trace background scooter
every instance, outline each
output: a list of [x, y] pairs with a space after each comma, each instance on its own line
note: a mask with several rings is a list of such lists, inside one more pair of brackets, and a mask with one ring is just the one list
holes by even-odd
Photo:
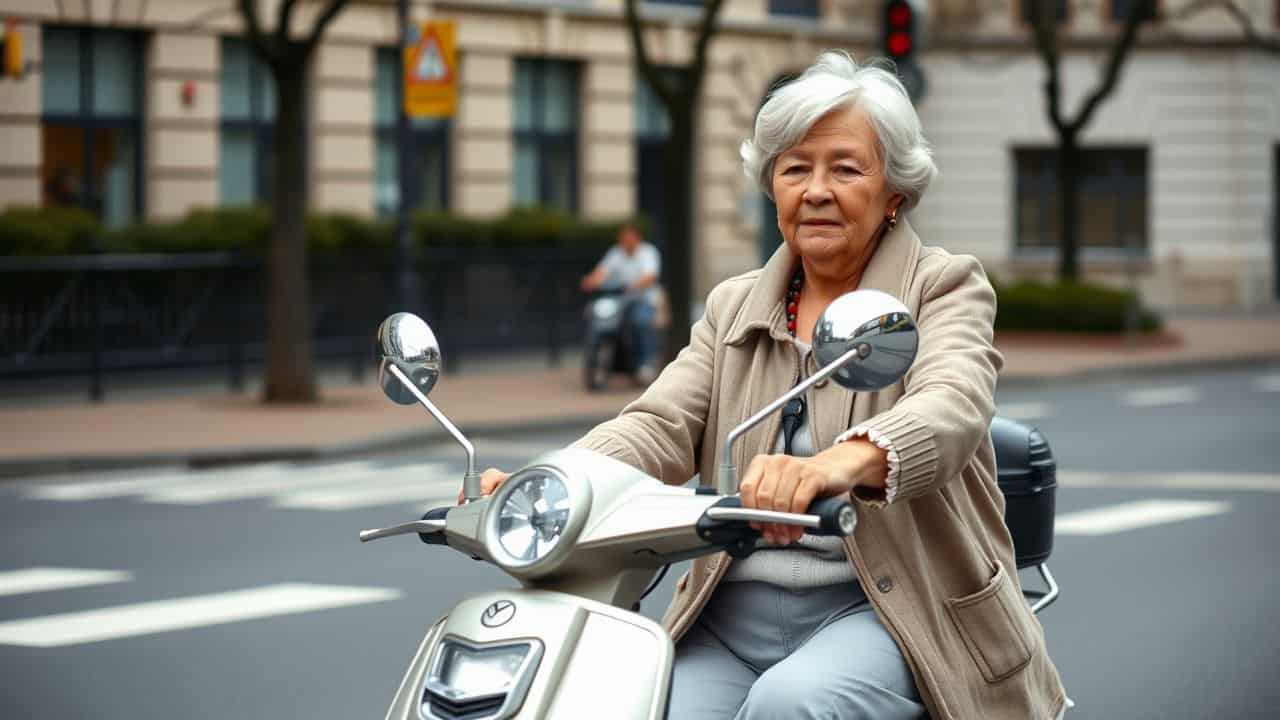
[[[627, 295], [622, 287], [613, 287], [591, 291], [584, 313], [585, 337], [583, 356], [583, 379], [585, 388], [592, 393], [604, 389], [613, 374], [623, 374], [643, 384], [645, 380], [635, 377], [639, 369], [634, 346], [634, 332], [629, 323], [627, 309], [630, 303], [638, 300]], [[662, 356], [660, 327], [657, 322], [652, 330], [657, 337], [654, 361]]]

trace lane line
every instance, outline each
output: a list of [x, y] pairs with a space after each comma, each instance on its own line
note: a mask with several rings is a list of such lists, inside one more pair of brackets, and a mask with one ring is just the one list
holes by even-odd
[[68, 646], [255, 619], [392, 600], [402, 595], [399, 590], [383, 588], [335, 586], [304, 584], [277, 584], [253, 589], [142, 603], [32, 618], [0, 623], [0, 644], [45, 648]]
[[1123, 405], [1130, 407], [1155, 407], [1196, 402], [1199, 398], [1199, 393], [1197, 389], [1189, 386], [1174, 386], [1132, 391], [1123, 395], [1121, 400]]
[[1116, 505], [1058, 516], [1055, 521], [1055, 535], [1085, 535], [1094, 536], [1122, 532], [1156, 525], [1176, 522], [1228, 512], [1231, 507], [1230, 503], [1217, 501], [1149, 500]]
[[1097, 487], [1122, 489], [1139, 488], [1231, 492], [1280, 492], [1280, 474], [1189, 472], [1115, 472], [1059, 471], [1057, 475], [1058, 482], [1065, 487]]
[[169, 473], [118, 480], [100, 480], [31, 486], [22, 494], [26, 499], [59, 501], [78, 501], [108, 499], [127, 496], [200, 482], [211, 482], [237, 478], [253, 478], [260, 479], [280, 475], [289, 466], [285, 463], [268, 463], [231, 469], [198, 471], [185, 470], [178, 473]]
[[433, 480], [419, 477], [408, 477], [370, 487], [336, 490], [319, 490], [285, 494], [274, 501], [272, 505], [279, 508], [320, 510], [334, 511], [410, 502], [428, 503], [441, 499], [455, 500], [461, 487], [461, 479]]
[[286, 475], [250, 476], [163, 489], [144, 493], [143, 502], [163, 504], [197, 505], [267, 496], [286, 491], [331, 485], [347, 481], [354, 482], [377, 475], [378, 468], [370, 461], [356, 461], [328, 466], [292, 466]]
[[1034, 420], [1053, 417], [1055, 413], [1054, 407], [1046, 402], [1025, 402], [997, 405], [997, 414], [1003, 417], [1021, 420]]
[[1258, 378], [1257, 385], [1262, 391], [1269, 392], [1280, 392], [1280, 375], [1270, 375]]
[[131, 581], [133, 574], [125, 571], [48, 567], [33, 567], [17, 570], [0, 572], [0, 596], [14, 595], [108, 584]]

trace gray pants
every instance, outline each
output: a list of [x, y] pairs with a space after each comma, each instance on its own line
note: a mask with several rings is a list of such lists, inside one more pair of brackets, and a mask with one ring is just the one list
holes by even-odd
[[856, 583], [819, 588], [809, 591], [791, 591], [761, 582], [725, 582], [719, 586], [694, 625], [677, 645], [669, 718], [673, 720], [750, 720], [861, 719], [889, 720], [926, 718], [911, 673], [899, 650]]

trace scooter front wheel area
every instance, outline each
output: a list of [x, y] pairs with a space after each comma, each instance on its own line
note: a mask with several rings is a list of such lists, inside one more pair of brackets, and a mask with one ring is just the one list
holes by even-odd
[[588, 345], [584, 354], [584, 385], [589, 392], [597, 392], [601, 390], [607, 385], [610, 372], [613, 362], [614, 344], [604, 339], [597, 339]]

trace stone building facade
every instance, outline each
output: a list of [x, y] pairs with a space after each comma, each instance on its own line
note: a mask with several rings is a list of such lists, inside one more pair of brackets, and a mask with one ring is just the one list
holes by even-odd
[[[616, 217], [652, 208], [661, 186], [662, 112], [636, 75], [621, 0], [443, 0], [411, 3], [413, 19], [451, 19], [457, 22], [459, 105], [454, 118], [414, 123], [409, 148], [399, 148], [393, 131], [398, 83], [395, 2], [353, 1], [325, 36], [313, 67], [311, 194], [314, 207], [373, 215], [391, 213], [399, 200], [394, 161], [402, 151], [413, 157], [409, 202], [480, 217], [530, 203], [557, 205], [588, 217]], [[202, 0], [0, 0], [0, 19], [14, 19], [30, 69], [21, 80], [0, 80], [0, 206], [69, 202], [89, 206], [109, 224], [175, 216], [197, 207], [266, 202], [273, 107], [269, 76], [243, 40], [234, 2]], [[1157, 307], [1264, 308], [1278, 302], [1280, 182], [1280, 57], [1246, 47], [1238, 21], [1213, 10], [1147, 27], [1117, 87], [1082, 137], [1089, 153], [1085, 193], [1085, 274], [1092, 279], [1138, 286]], [[941, 172], [911, 220], [926, 242], [977, 255], [1001, 279], [1052, 274], [1054, 137], [1044, 111], [1043, 71], [1015, 1], [938, 0], [920, 5], [927, 26], [919, 58], [929, 85], [918, 106]], [[769, 84], [803, 67], [825, 48], [843, 48], [860, 58], [878, 53], [880, 3], [863, 0], [725, 0], [701, 100], [695, 168], [697, 195], [696, 293], [701, 295], [720, 279], [755, 266], [776, 240], [768, 203], [741, 174], [737, 149]], [[1061, 0], [1068, 47], [1063, 59], [1067, 107], [1073, 110], [1096, 81], [1125, 0]], [[660, 63], [677, 66], [690, 56], [701, 3], [694, 0], [643, 3], [650, 54]], [[1258, 34], [1275, 39], [1280, 25], [1280, 2], [1239, 0]], [[298, 27], [308, 25], [318, 3], [302, 3]], [[264, 1], [264, 25], [274, 22], [275, 2]], [[1182, 5], [1162, 0], [1161, 12], [1172, 17]]]

